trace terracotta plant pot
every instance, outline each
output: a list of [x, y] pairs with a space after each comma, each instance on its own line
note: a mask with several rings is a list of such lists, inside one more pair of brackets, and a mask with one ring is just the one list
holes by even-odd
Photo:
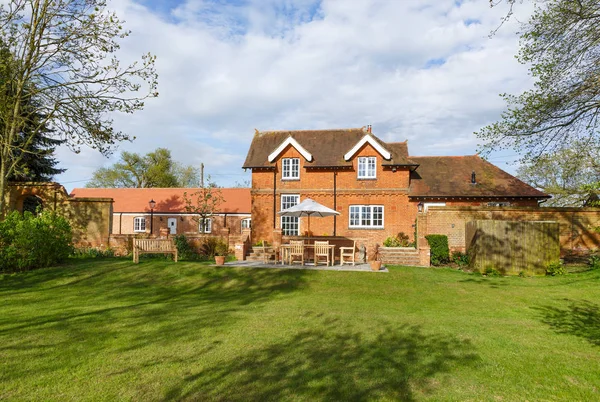
[[224, 265], [225, 261], [225, 256], [215, 256], [215, 261], [216, 265]]
[[382, 263], [381, 261], [370, 261], [369, 263], [371, 267], [371, 270], [375, 271], [379, 271], [381, 267]]

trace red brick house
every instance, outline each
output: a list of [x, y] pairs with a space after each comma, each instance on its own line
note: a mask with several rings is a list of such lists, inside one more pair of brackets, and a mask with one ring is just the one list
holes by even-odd
[[[112, 198], [113, 202], [111, 222], [111, 235], [121, 235], [145, 233], [149, 234], [152, 227], [152, 235], [159, 235], [161, 229], [168, 229], [170, 234], [190, 234], [223, 235], [222, 230], [226, 228], [229, 235], [241, 235], [242, 229], [250, 227], [250, 212], [251, 206], [249, 188], [220, 188], [224, 201], [219, 207], [217, 213], [208, 219], [202, 228], [198, 222], [195, 215], [185, 211], [184, 192], [190, 197], [197, 189], [189, 188], [76, 188], [70, 193], [75, 199], [93, 197]], [[151, 211], [149, 204], [150, 199], [155, 201], [155, 208]]]
[[408, 142], [385, 142], [373, 135], [369, 127], [347, 129], [256, 132], [242, 168], [252, 170], [251, 204], [253, 241], [263, 239], [277, 242], [279, 230], [285, 236], [306, 235], [306, 218], [280, 217], [277, 212], [294, 205], [308, 197], [341, 213], [338, 217], [313, 218], [310, 225], [313, 236], [331, 235], [364, 240], [370, 244], [383, 242], [387, 237], [403, 232], [412, 239], [417, 213], [431, 205], [464, 206], [537, 206], [539, 201], [550, 197], [475, 155], [456, 157], [409, 157]]

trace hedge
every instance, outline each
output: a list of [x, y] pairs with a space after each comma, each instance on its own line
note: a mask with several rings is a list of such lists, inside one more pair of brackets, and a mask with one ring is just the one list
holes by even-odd
[[449, 252], [448, 239], [446, 235], [433, 234], [425, 236], [429, 244], [430, 248], [430, 258], [431, 264], [436, 266], [439, 265], [444, 264], [449, 262]]

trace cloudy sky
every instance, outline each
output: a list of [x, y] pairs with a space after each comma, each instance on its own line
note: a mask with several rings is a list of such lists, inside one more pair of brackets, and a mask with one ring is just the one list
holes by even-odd
[[[85, 147], [79, 155], [64, 149], [59, 150], [59, 161], [68, 171], [56, 178], [69, 190], [85, 185], [95, 169], [114, 163], [122, 150], [145, 153], [160, 147], [169, 148], [175, 158], [185, 164], [205, 165], [205, 171], [220, 185], [229, 186], [249, 180], [250, 173], [244, 173], [241, 167], [255, 130], [311, 129], [359, 127], [371, 124], [376, 135], [387, 141], [409, 141], [410, 155], [468, 155], [477, 152], [478, 141], [473, 132], [499, 118], [504, 106], [499, 93], [518, 93], [532, 85], [527, 69], [516, 61], [518, 22], [514, 19], [490, 39], [489, 35], [506, 13], [506, 7], [490, 8], [487, 0], [462, 1], [422, 0], [114, 0], [110, 4], [133, 34], [122, 43], [122, 59], [129, 60], [148, 52], [156, 54], [160, 97], [147, 101], [145, 110], [132, 115], [114, 117], [116, 127], [138, 138], [132, 143], [123, 143], [110, 159]], [[515, 171], [515, 151], [488, 156], [490, 161], [511, 172]], [[517, 9], [518, 20], [525, 21], [528, 11], [526, 4]]]

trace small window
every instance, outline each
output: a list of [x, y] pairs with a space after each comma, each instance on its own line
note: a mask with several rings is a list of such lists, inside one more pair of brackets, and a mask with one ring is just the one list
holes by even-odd
[[199, 225], [199, 232], [202, 233], [211, 233], [212, 231], [212, 219], [210, 218], [205, 218], [203, 221], [201, 218]]
[[488, 202], [487, 205], [489, 207], [508, 207], [511, 205], [510, 202]]
[[358, 205], [350, 205], [349, 224], [350, 228], [384, 228], [384, 206]]
[[427, 203], [428, 202], [424, 203], [424, 211], [428, 211], [428, 208], [431, 207], [445, 207], [447, 203], [443, 202], [433, 202]]
[[145, 232], [146, 230], [146, 218], [144, 217], [135, 217], [134, 220], [134, 232]]
[[299, 179], [299, 158], [283, 158], [282, 161], [282, 180], [295, 180]]
[[241, 228], [242, 230], [246, 229], [250, 229], [251, 227], [251, 218], [246, 218], [241, 220]]
[[376, 157], [358, 157], [358, 179], [371, 179], [376, 178]]

